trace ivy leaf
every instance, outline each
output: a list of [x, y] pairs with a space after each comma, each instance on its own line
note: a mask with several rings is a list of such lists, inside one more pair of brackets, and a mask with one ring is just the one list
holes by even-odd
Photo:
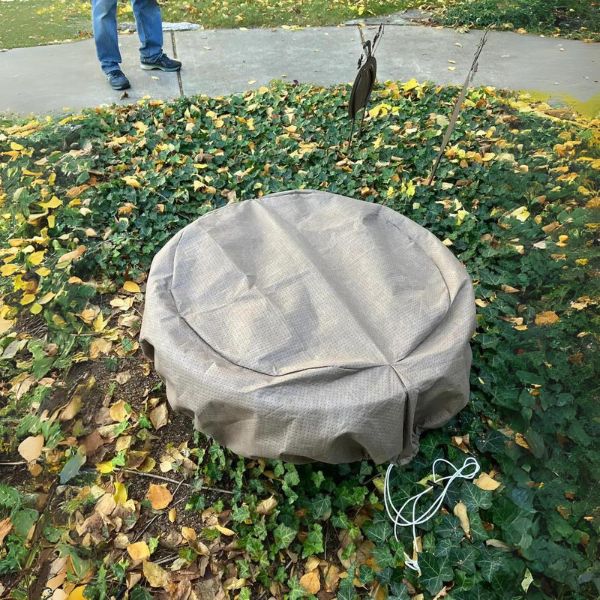
[[480, 509], [489, 509], [492, 505], [492, 493], [487, 491], [482, 490], [470, 482], [464, 482], [460, 491], [460, 497], [469, 511], [476, 511]]
[[339, 586], [337, 594], [337, 600], [357, 600], [358, 596], [355, 591], [351, 576], [347, 575], [349, 576], [342, 580]]
[[273, 531], [274, 540], [275, 544], [274, 549], [276, 551], [282, 550], [288, 547], [293, 541], [296, 538], [297, 532], [294, 528], [289, 527], [282, 523], [280, 523]]
[[435, 595], [442, 589], [444, 582], [452, 580], [454, 574], [450, 565], [450, 561], [448, 557], [443, 557], [437, 558], [430, 553], [423, 553], [419, 558], [419, 563], [422, 573], [420, 580], [430, 594]]
[[302, 555], [304, 559], [309, 556], [323, 552], [324, 548], [323, 543], [323, 539], [322, 526], [319, 524], [313, 524], [312, 527], [303, 543], [303, 551]]
[[331, 505], [331, 501], [329, 496], [319, 495], [313, 500], [311, 502], [309, 506], [310, 513], [313, 518], [317, 520], [327, 520], [331, 515], [332, 508]]

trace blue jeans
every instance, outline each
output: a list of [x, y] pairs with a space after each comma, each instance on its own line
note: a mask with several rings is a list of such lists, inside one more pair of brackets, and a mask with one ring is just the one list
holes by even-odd
[[[92, 22], [97, 54], [102, 69], [106, 74], [118, 68], [122, 60], [118, 45], [117, 22], [117, 0], [92, 0]], [[146, 61], [152, 61], [161, 56], [163, 41], [161, 13], [157, 0], [131, 0], [139, 38], [141, 43], [140, 50], [140, 57]]]

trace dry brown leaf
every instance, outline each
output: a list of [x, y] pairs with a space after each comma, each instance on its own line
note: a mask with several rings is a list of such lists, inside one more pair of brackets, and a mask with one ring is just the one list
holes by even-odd
[[164, 426], [168, 424], [168, 411], [166, 403], [162, 403], [151, 411], [149, 415], [150, 420], [155, 429], [157, 430]]
[[118, 373], [115, 377], [115, 381], [121, 385], [125, 384], [126, 383], [130, 380], [132, 375], [131, 371], [127, 370], [128, 371], [123, 371]]
[[112, 347], [112, 341], [101, 338], [97, 338], [92, 341], [90, 345], [89, 353], [90, 359], [94, 360], [98, 358], [101, 354], [108, 354]]
[[373, 593], [372, 591], [371, 597], [375, 600], [387, 600], [387, 593], [385, 587], [378, 583]]
[[302, 576], [299, 582], [305, 591], [310, 594], [315, 594], [319, 592], [321, 588], [321, 584], [320, 579], [319, 572], [316, 568], [315, 570], [309, 572]]
[[545, 311], [540, 313], [535, 316], [535, 324], [539, 326], [545, 326], [552, 325], [560, 321], [559, 316], [553, 311]]
[[263, 515], [270, 515], [277, 506], [277, 500], [272, 496], [264, 500], [259, 503], [256, 509], [256, 513]]
[[57, 268], [60, 269], [64, 268], [73, 261], [81, 257], [86, 250], [86, 248], [84, 245], [80, 245], [73, 251], [67, 253], [59, 257], [58, 263], [56, 265]]
[[481, 489], [487, 491], [493, 491], [497, 489], [501, 484], [501, 483], [492, 478], [488, 474], [483, 472], [474, 482], [475, 485]]
[[196, 531], [192, 528], [188, 527], [182, 527], [181, 530], [182, 537], [187, 541], [195, 541], [197, 537]]
[[40, 434], [41, 435], [28, 437], [21, 442], [18, 447], [18, 453], [28, 462], [35, 461], [40, 457], [44, 443], [44, 436]]
[[223, 589], [227, 591], [236, 590], [245, 587], [246, 583], [246, 579], [233, 577], [226, 580], [223, 584]]
[[520, 291], [520, 290], [509, 285], [508, 285], [505, 284], [501, 285], [502, 292], [503, 291], [510, 294], [517, 293]]
[[149, 561], [144, 561], [143, 566], [143, 572], [144, 576], [150, 585], [151, 587], [162, 588], [167, 588], [170, 582], [170, 578], [168, 572], [158, 565]]
[[325, 580], [324, 584], [326, 592], [335, 592], [338, 586], [340, 578], [341, 573], [340, 568], [333, 564], [329, 564], [324, 570], [324, 574]]
[[11, 531], [12, 527], [12, 522], [9, 516], [0, 522], [0, 549], [3, 545], [3, 543], [6, 536]]
[[141, 580], [142, 574], [138, 572], [128, 572], [126, 578], [127, 585], [127, 589], [131, 589]]
[[166, 484], [160, 485], [154, 484], [150, 484], [146, 497], [148, 498], [154, 510], [160, 510], [166, 508], [171, 502], [173, 497]]
[[127, 546], [127, 551], [132, 560], [136, 561], [147, 560], [150, 556], [150, 550], [145, 541], [140, 541]]
[[490, 546], [496, 548], [505, 552], [510, 552], [511, 550], [510, 546], [500, 540], [494, 539], [489, 539], [484, 543], [488, 546]]
[[467, 512], [467, 508], [465, 504], [460, 500], [455, 506], [453, 511], [455, 516], [457, 516], [460, 522], [462, 528], [466, 536], [470, 539], [470, 524]]

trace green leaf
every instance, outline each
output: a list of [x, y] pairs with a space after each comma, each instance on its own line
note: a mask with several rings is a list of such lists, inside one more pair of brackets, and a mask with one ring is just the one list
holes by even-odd
[[391, 525], [385, 516], [377, 522], [371, 522], [364, 526], [363, 530], [367, 538], [377, 543], [385, 543], [392, 534], [393, 532]]
[[331, 515], [332, 508], [331, 505], [331, 501], [329, 496], [320, 495], [310, 502], [309, 507], [310, 513], [313, 518], [317, 520], [327, 520]]
[[337, 600], [357, 600], [358, 596], [355, 591], [351, 576], [349, 576], [342, 580], [339, 586], [337, 594]]
[[24, 508], [14, 514], [12, 518], [13, 528], [16, 535], [22, 538], [26, 538], [29, 531], [38, 519], [39, 515], [37, 510]]
[[65, 484], [78, 475], [81, 468], [86, 462], [86, 457], [83, 453], [75, 452], [67, 461], [63, 467], [59, 475], [61, 485]]
[[287, 548], [293, 541], [296, 538], [297, 532], [296, 530], [281, 523], [274, 529], [273, 533], [275, 545], [274, 548], [275, 551], [281, 550]]
[[322, 525], [314, 523], [303, 543], [303, 551], [302, 555], [304, 559], [309, 556], [322, 553], [324, 551]]
[[475, 511], [481, 509], [489, 509], [492, 505], [492, 493], [488, 491], [482, 490], [471, 482], [464, 482], [460, 490], [460, 498], [464, 503], [469, 511]]
[[420, 580], [430, 594], [435, 595], [442, 589], [444, 582], [451, 581], [453, 577], [453, 571], [450, 565], [450, 561], [448, 557], [442, 557], [438, 558], [430, 553], [422, 553], [419, 557], [419, 563], [422, 573]]

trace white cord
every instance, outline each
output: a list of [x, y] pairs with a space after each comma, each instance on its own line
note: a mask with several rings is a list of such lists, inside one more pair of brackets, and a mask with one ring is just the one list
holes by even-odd
[[[424, 523], [433, 517], [442, 505], [449, 488], [455, 479], [461, 478], [472, 480], [480, 470], [480, 465], [474, 457], [469, 456], [465, 460], [463, 466], [458, 468], [450, 462], [441, 458], [434, 461], [432, 468], [432, 479], [434, 483], [446, 482], [441, 493], [428, 509], [417, 518], [416, 513], [417, 504], [421, 497], [433, 490], [434, 486], [428, 486], [421, 492], [410, 498], [398, 509], [393, 505], [390, 489], [390, 476], [395, 464], [390, 464], [387, 469], [384, 486], [384, 501], [387, 515], [394, 524], [394, 537], [398, 542], [398, 527], [412, 527], [413, 541], [413, 555], [412, 559], [405, 551], [404, 556], [406, 566], [421, 575], [418, 558], [416, 526]], [[441, 477], [436, 474], [436, 466], [440, 463], [444, 463], [455, 471], [450, 475]], [[412, 503], [412, 519], [408, 519], [403, 516], [405, 508]]]

